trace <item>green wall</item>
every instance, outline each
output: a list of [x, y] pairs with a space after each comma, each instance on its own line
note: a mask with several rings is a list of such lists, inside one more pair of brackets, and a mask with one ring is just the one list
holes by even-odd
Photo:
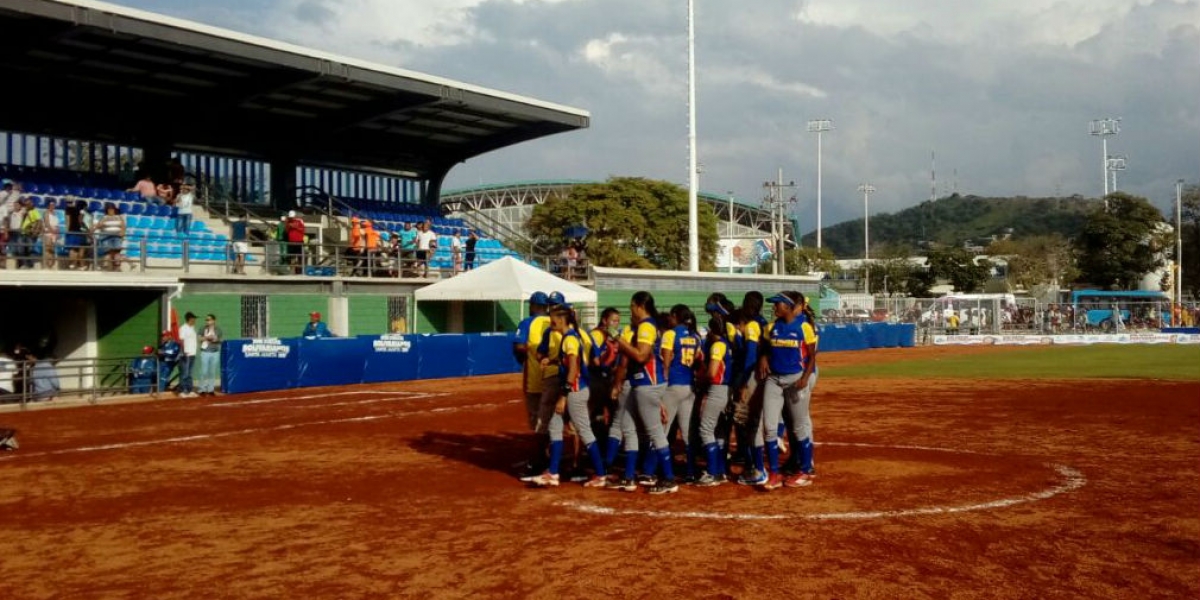
[[388, 321], [388, 296], [352, 296], [348, 298], [349, 310], [349, 336], [365, 335], [377, 335], [389, 333], [390, 325]]
[[447, 330], [448, 317], [450, 302], [425, 302], [417, 305], [419, 314], [417, 324], [416, 333], [437, 333]]
[[144, 345], [157, 346], [161, 331], [165, 328], [161, 316], [161, 292], [137, 292], [131, 291], [120, 293], [102, 293], [95, 296], [98, 357], [102, 359], [139, 356]]
[[313, 295], [273, 295], [268, 298], [268, 332], [273, 337], [299, 337], [310, 320], [309, 314], [314, 311], [320, 312], [324, 315], [328, 310], [328, 296], [312, 294]]
[[189, 295], [185, 294], [174, 302], [174, 307], [178, 316], [180, 326], [184, 323], [186, 313], [191, 312], [197, 316], [196, 324], [198, 328], [203, 326], [205, 315], [212, 313], [217, 319], [217, 323], [227, 340], [244, 336], [241, 330], [241, 295], [209, 294]]

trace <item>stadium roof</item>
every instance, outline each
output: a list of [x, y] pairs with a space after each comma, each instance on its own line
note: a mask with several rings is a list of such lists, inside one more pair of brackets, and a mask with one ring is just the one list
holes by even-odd
[[[606, 182], [593, 180], [556, 179], [558, 180], [532, 180], [503, 183], [496, 183], [442, 191], [441, 196], [442, 201], [452, 200], [456, 196], [475, 194], [481, 192], [497, 190], [503, 190], [525, 186], [532, 187], [571, 187], [579, 185], [601, 184]], [[729, 196], [710, 192], [698, 191], [698, 197], [712, 204], [728, 204]], [[737, 206], [748, 210], [765, 211], [761, 206], [740, 201], [735, 198], [733, 203]]]
[[440, 176], [460, 161], [498, 148], [547, 135], [589, 127], [590, 116], [587, 111], [396, 68], [361, 61], [138, 10], [90, 0], [5, 0], [0, 7], [0, 29], [3, 33], [0, 75], [10, 86], [0, 116], [0, 129], [69, 138], [245, 155], [338, 167], [371, 168], [423, 176]]

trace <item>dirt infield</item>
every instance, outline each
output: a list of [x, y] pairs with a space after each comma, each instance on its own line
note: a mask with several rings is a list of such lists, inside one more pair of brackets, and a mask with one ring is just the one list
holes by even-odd
[[[819, 478], [811, 488], [765, 493], [730, 485], [661, 497], [584, 489], [574, 484], [551, 490], [528, 490], [514, 479], [512, 465], [527, 456], [515, 375], [458, 381], [436, 381], [0, 414], [0, 426], [20, 429], [21, 450], [0, 455], [0, 581], [8, 598], [90, 597], [163, 598], [229, 597], [718, 598], [1041, 598], [1200, 597], [1200, 383], [1121, 381], [983, 383], [975, 381], [826, 379], [814, 395]], [[995, 348], [926, 348], [825, 355], [826, 364], [893, 361], [915, 356], [1014, 351]]]

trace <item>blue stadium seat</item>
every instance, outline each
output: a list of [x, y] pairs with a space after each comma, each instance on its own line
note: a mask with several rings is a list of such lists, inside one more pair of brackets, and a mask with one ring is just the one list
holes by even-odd
[[141, 215], [146, 207], [143, 203], [129, 203], [129, 209], [128, 214], [133, 215]]
[[122, 192], [124, 199], [128, 201], [141, 201], [143, 200], [141, 196], [138, 192], [134, 192], [126, 191], [127, 192]]

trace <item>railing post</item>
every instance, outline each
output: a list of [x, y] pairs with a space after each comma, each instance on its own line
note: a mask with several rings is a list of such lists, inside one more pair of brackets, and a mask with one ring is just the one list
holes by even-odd
[[145, 273], [147, 266], [147, 245], [146, 240], [144, 237], [139, 240], [139, 262], [140, 272]]
[[190, 239], [184, 238], [182, 245], [182, 262], [184, 273], [190, 273]]

